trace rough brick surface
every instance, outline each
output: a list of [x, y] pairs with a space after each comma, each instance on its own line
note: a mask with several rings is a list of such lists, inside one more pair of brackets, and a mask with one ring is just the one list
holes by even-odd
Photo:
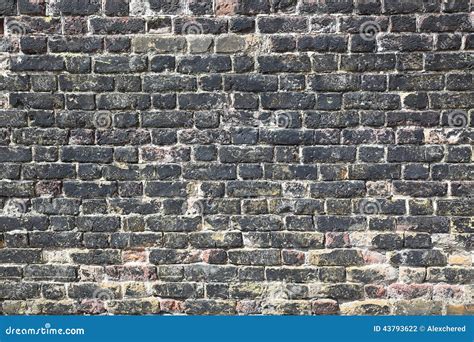
[[473, 160], [474, 118], [474, 38], [472, 1], [466, 0], [129, 0], [7, 0], [0, 3], [0, 308], [2, 314], [372, 314], [473, 314], [474, 166]]

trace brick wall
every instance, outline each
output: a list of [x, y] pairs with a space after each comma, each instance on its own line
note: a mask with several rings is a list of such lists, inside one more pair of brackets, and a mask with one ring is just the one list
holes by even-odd
[[472, 5], [468, 0], [187, 0], [2, 0], [0, 7], [0, 209], [0, 312], [7, 314], [150, 314], [420, 314], [473, 313], [474, 170], [473, 157], [474, 94], [473, 89], [474, 43]]

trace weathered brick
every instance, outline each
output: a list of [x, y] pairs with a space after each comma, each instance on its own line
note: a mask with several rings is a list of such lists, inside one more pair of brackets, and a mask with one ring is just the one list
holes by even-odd
[[7, 300], [24, 300], [29, 299], [36, 298], [40, 296], [40, 285], [35, 283], [13, 283], [5, 282], [0, 285], [0, 298]]
[[311, 70], [311, 62], [308, 56], [304, 55], [278, 55], [274, 56], [270, 55], [266, 55], [258, 57], [258, 61], [261, 73], [268, 73], [291, 72], [306, 72]]
[[29, 280], [34, 280], [38, 281], [45, 280], [51, 280], [64, 282], [76, 280], [77, 276], [77, 267], [72, 266], [54, 265], [27, 265], [24, 270], [24, 277]]
[[65, 65], [62, 57], [53, 55], [46, 55], [42, 56], [31, 56], [11, 57], [11, 70], [14, 71], [60, 71], [64, 70]]
[[350, 162], [355, 160], [356, 156], [356, 148], [347, 146], [329, 147], [303, 147], [303, 161], [307, 163], [314, 162], [332, 163], [343, 162]]
[[230, 250], [228, 253], [229, 261], [234, 264], [239, 265], [267, 265], [267, 266], [280, 264], [280, 254], [278, 250]]
[[312, 197], [317, 198], [336, 197], [338, 198], [363, 196], [365, 193], [365, 186], [363, 182], [355, 181], [346, 182], [342, 181], [343, 182], [320, 182], [311, 184], [310, 189], [310, 193]]
[[174, 232], [187, 232], [191, 231], [198, 230], [201, 225], [201, 217], [189, 217], [167, 216], [151, 216], [146, 219], [147, 226], [151, 230], [155, 231]]
[[390, 260], [393, 264], [397, 265], [416, 266], [437, 266], [446, 264], [446, 257], [443, 253], [438, 250], [406, 250], [404, 251], [396, 252], [391, 256]]
[[198, 56], [192, 56], [183, 58], [179, 60], [177, 68], [178, 72], [189, 74], [198, 73], [223, 72], [230, 71], [231, 67], [231, 61], [230, 57], [218, 55], [214, 56], [209, 56], [204, 57]]
[[78, 146], [76, 147], [70, 146], [62, 147], [62, 160], [66, 162], [83, 162], [87, 163], [94, 162], [104, 162], [106, 163], [112, 161], [113, 155], [113, 151], [111, 148], [101, 147]]
[[102, 250], [96, 249], [98, 250], [91, 250], [71, 253], [71, 257], [74, 262], [79, 264], [90, 265], [98, 265], [119, 264], [121, 261], [121, 256], [119, 250], [106, 249]]
[[68, 196], [84, 198], [88, 198], [103, 197], [113, 196], [116, 192], [117, 188], [115, 183], [106, 182], [102, 183], [86, 182], [81, 182], [69, 181], [64, 183], [63, 187], [64, 189], [64, 193]]
[[9, 249], [4, 249], [0, 250], [0, 262], [7, 264], [11, 263], [20, 264], [27, 264], [40, 263], [42, 260], [41, 249], [30, 249], [14, 248]]
[[89, 23], [93, 33], [98, 34], [123, 34], [144, 33], [145, 29], [145, 20], [142, 18], [129, 18], [125, 21], [119, 18], [104, 18], [96, 17], [90, 19]]

